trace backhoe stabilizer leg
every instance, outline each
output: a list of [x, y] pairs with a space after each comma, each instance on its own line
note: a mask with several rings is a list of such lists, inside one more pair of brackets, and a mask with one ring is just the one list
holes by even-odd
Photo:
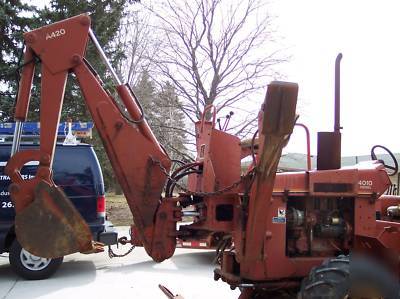
[[265, 258], [264, 253], [265, 232], [268, 220], [266, 216], [266, 211], [268, 211], [275, 182], [276, 173], [282, 150], [286, 145], [293, 130], [296, 120], [296, 109], [298, 90], [298, 85], [294, 83], [282, 82], [271, 82], [268, 87], [266, 98], [263, 108], [262, 120], [259, 124], [259, 141], [260, 139], [259, 159], [257, 162], [257, 175], [252, 190], [249, 207], [249, 214], [246, 231], [246, 238], [244, 254], [244, 260], [241, 264], [241, 273], [247, 278], [251, 278], [255, 265], [262, 264]]

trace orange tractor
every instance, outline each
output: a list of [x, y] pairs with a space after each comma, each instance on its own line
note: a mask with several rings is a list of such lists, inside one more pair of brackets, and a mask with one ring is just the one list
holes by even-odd
[[[262, 298], [296, 290], [300, 298], [397, 298], [399, 294], [398, 282], [400, 243], [400, 198], [383, 195], [391, 183], [382, 161], [370, 161], [346, 168], [340, 168], [340, 144], [339, 101], [337, 101], [335, 131], [319, 133], [317, 170], [276, 174], [281, 151], [288, 141], [297, 119], [295, 113], [298, 88], [295, 83], [273, 82], [269, 85], [265, 100], [259, 114], [258, 134], [246, 145], [236, 137], [215, 127], [215, 109], [209, 105], [196, 125], [197, 158], [195, 162], [183, 165], [170, 174], [171, 159], [156, 139], [147, 123], [139, 102], [128, 85], [122, 84], [107, 59], [90, 27], [91, 19], [86, 15], [80, 15], [24, 34], [26, 44], [22, 74], [15, 113], [16, 126], [12, 157], [5, 168], [12, 181], [10, 191], [16, 210], [15, 231], [19, 241], [26, 250], [38, 256], [53, 258], [76, 252], [98, 251], [101, 244], [93, 244], [87, 226], [73, 206], [52, 180], [52, 166], [56, 136], [68, 73], [73, 73], [76, 78], [132, 213], [135, 225], [132, 230], [130, 243], [143, 245], [147, 253], [158, 263], [174, 255], [177, 238], [195, 239], [199, 232], [210, 232], [231, 237], [234, 247], [220, 247], [221, 265], [214, 273], [215, 277], [241, 289], [240, 298]], [[19, 152], [20, 130], [22, 123], [26, 121], [33, 75], [37, 59], [41, 62], [40, 149]], [[85, 58], [85, 49], [90, 38], [114, 78], [119, 101], [103, 87], [101, 79]], [[19, 172], [24, 164], [31, 161], [40, 161], [35, 178], [23, 181]], [[241, 176], [241, 160], [248, 156], [252, 158], [252, 164], [247, 173]], [[193, 216], [193, 223], [177, 227], [177, 223], [185, 216]], [[178, 180], [188, 176], [188, 187], [181, 186]], [[175, 186], [180, 186], [180, 193], [175, 197]]]

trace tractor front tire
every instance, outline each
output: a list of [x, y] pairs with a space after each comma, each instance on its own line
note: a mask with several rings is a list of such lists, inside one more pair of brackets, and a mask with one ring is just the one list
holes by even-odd
[[369, 259], [359, 257], [355, 258], [348, 256], [339, 256], [339, 257], [327, 260], [320, 266], [313, 269], [308, 276], [303, 280], [299, 294], [297, 299], [357, 299], [361, 298], [366, 299], [378, 298], [391, 299], [399, 299], [399, 284], [394, 276], [378, 263]]

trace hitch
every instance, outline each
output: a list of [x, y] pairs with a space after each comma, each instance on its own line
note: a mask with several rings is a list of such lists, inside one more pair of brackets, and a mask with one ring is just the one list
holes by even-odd
[[110, 258], [120, 257], [124, 257], [131, 253], [136, 246], [134, 244], [132, 240], [127, 240], [129, 239], [125, 236], [118, 238], [117, 247], [118, 249], [118, 244], [124, 245], [128, 244], [132, 244], [131, 248], [126, 252], [122, 254], [118, 254], [113, 251], [110, 245], [108, 247], [108, 254]]

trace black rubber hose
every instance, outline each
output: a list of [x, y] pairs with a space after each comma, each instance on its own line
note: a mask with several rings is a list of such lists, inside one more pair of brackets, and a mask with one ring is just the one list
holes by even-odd
[[196, 174], [200, 174], [202, 172], [199, 170], [189, 170], [191, 171], [187, 171], [176, 176], [175, 180], [174, 181], [171, 185], [170, 187], [170, 191], [168, 190], [167, 189], [166, 194], [168, 197], [172, 197], [173, 196], [173, 192], [176, 185], [177, 181], [181, 179], [185, 176], [196, 173]]
[[171, 185], [175, 179], [176, 176], [180, 173], [187, 170], [187, 169], [191, 169], [195, 170], [193, 167], [197, 166], [201, 164], [200, 162], [196, 162], [194, 163], [190, 163], [183, 166], [174, 171], [171, 175], [172, 181], [170, 178], [168, 181], [166, 185], [165, 191], [166, 189], [166, 194], [170, 194], [168, 192], [170, 189]]

